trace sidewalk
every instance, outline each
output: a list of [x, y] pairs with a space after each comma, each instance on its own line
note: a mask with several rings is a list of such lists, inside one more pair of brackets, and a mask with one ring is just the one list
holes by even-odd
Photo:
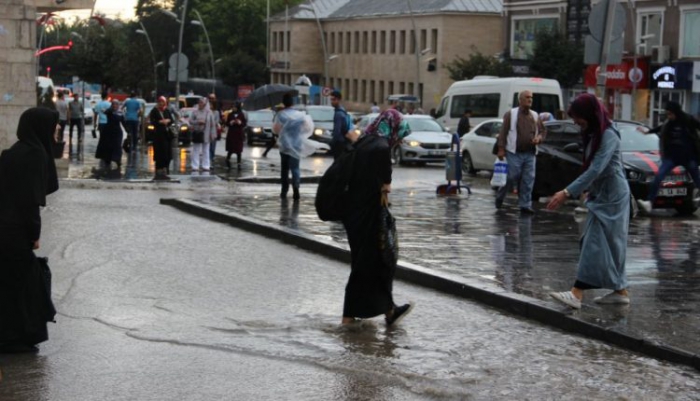
[[[520, 216], [517, 208], [507, 201], [503, 210], [495, 211], [491, 194], [477, 191], [470, 197], [437, 197], [433, 191], [395, 188], [391, 195], [392, 211], [397, 219], [403, 275], [411, 281], [458, 295], [470, 297], [553, 326], [610, 342], [636, 351], [700, 368], [700, 313], [700, 270], [696, 261], [700, 250], [700, 222], [697, 218], [687, 219], [664, 217], [632, 219], [628, 246], [627, 267], [632, 303], [629, 307], [601, 307], [591, 301], [604, 290], [592, 291], [586, 296], [582, 310], [573, 312], [560, 307], [548, 298], [548, 291], [568, 289], [573, 284], [579, 251], [579, 234], [586, 215], [574, 215], [571, 206], [559, 212], [547, 212], [540, 206], [535, 216]], [[322, 222], [317, 218], [313, 203], [313, 190], [304, 186], [300, 203], [280, 201], [277, 188], [245, 184], [234, 195], [196, 194], [194, 201], [168, 201], [181, 208], [220, 221], [246, 225], [249, 229], [311, 249], [316, 241], [324, 253], [347, 260], [345, 233], [341, 224]], [[240, 173], [224, 174], [222, 178], [232, 179], [254, 176], [277, 176], [268, 163], [248, 161]], [[69, 169], [71, 178], [88, 178], [71, 173], [84, 170], [91, 164], [85, 160], [82, 167], [76, 166]], [[147, 163], [141, 163], [136, 177], [148, 176]], [[187, 163], [183, 163], [181, 172], [187, 173]], [[180, 150], [184, 161], [188, 152]]]

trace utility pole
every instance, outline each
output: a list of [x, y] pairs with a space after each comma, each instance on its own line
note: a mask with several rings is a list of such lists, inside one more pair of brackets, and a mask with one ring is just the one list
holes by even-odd
[[597, 78], [596, 96], [602, 99], [605, 97], [605, 93], [608, 61], [611, 42], [613, 34], [613, 25], [615, 17], [615, 11], [617, 4], [617, 0], [608, 0], [605, 20], [605, 24], [599, 65], [600, 69]]
[[176, 86], [175, 90], [176, 106], [176, 110], [179, 110], [180, 80], [180, 63], [182, 55], [182, 43], [184, 30], [184, 26], [188, 1], [189, 0], [184, 0], [182, 8], [180, 23], [179, 39], [178, 44], [178, 52], [176, 60]]

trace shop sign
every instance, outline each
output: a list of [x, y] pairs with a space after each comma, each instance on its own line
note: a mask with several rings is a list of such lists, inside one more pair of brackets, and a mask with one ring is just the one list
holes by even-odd
[[[632, 90], [636, 86], [637, 89], [648, 89], [648, 79], [647, 77], [649, 69], [647, 58], [638, 58], [635, 66], [635, 62], [633, 58], [625, 58], [621, 64], [611, 65], [607, 66], [605, 86], [610, 89], [615, 89]], [[585, 84], [588, 88], [597, 86], [597, 77], [601, 68], [597, 65], [589, 65], [586, 70], [585, 77]]]
[[652, 81], [655, 87], [659, 89], [676, 89], [676, 69], [672, 66], [663, 66], [654, 71], [652, 75]]
[[237, 90], [238, 98], [243, 100], [244, 99], [248, 98], [253, 91], [254, 91], [255, 87], [254, 85], [239, 85]]

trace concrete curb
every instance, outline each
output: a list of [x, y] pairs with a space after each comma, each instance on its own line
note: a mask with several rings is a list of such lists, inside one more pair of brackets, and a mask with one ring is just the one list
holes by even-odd
[[[633, 336], [614, 329], [602, 327], [576, 318], [567, 311], [554, 308], [551, 304], [538, 299], [506, 291], [494, 284], [482, 280], [465, 278], [431, 270], [410, 263], [399, 261], [396, 273], [396, 278], [413, 284], [482, 303], [519, 316], [524, 317], [555, 328], [605, 342], [625, 349], [659, 359], [693, 367], [700, 370], [700, 356], [675, 347]], [[174, 207], [185, 212], [217, 222], [227, 224], [271, 238], [276, 239], [288, 244], [344, 262], [350, 263], [350, 251], [339, 244], [290, 229], [243, 216], [229, 210], [186, 199], [161, 199], [160, 203]]]
[[[242, 177], [233, 179], [234, 181], [244, 183], [252, 183], [275, 184], [281, 184], [281, 178], [276, 176], [273, 177], [269, 176], [249, 176], [247, 177]], [[307, 183], [306, 184], [310, 183], [315, 184], [319, 182], [322, 176], [314, 175], [309, 176], [307, 175], [302, 175], [299, 181], [303, 184]]]

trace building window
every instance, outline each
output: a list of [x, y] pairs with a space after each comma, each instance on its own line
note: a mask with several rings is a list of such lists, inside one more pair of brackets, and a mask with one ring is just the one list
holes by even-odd
[[406, 52], [406, 32], [407, 31], [404, 30], [400, 31], [399, 46], [399, 54], [405, 54]]
[[351, 53], [351, 32], [346, 32], [346, 41], [345, 52], [349, 54], [350, 53]]
[[370, 81], [369, 96], [369, 101], [372, 102], [376, 102], [375, 91], [375, 81], [373, 80]]
[[362, 102], [366, 102], [367, 96], [367, 82], [366, 80], [362, 80], [361, 85], [361, 92], [360, 101]]
[[359, 31], [355, 31], [354, 34], [354, 53], [359, 54], [360, 52], [360, 33]]
[[345, 79], [345, 84], [343, 88], [341, 89], [346, 92], [344, 94], [345, 98], [350, 99], [350, 81], [349, 79]]
[[343, 53], [343, 32], [338, 32], [338, 53]]
[[519, 19], [513, 18], [511, 28], [511, 58], [523, 60], [532, 58], [534, 54], [535, 37], [537, 32], [543, 30], [551, 30], [558, 27], [558, 20], [557, 16], [550, 15], [536, 18]]
[[328, 86], [331, 88], [335, 88], [334, 83], [334, 79], [335, 78], [331, 77], [330, 76]]
[[367, 33], [366, 31], [362, 33], [362, 52], [365, 54], [369, 53], [368, 52], [369, 43], [368, 45], [369, 40], [368, 35], [368, 31]]
[[408, 32], [409, 37], [408, 39], [410, 43], [410, 52], [411, 54], [415, 54], [416, 52], [416, 39], [415, 32], [416, 31], [412, 30]]
[[[637, 30], [637, 34], [636, 43], [644, 43], [645, 46], [642, 51], [644, 55], [651, 55], [654, 48], [658, 48], [659, 45], [663, 43], [662, 39], [663, 31], [663, 9], [638, 9]], [[641, 37], [648, 37], [642, 41]]]
[[358, 101], [358, 81], [357, 79], [353, 79], [353, 91], [352, 89], [353, 95], [353, 99], [354, 101]]
[[390, 48], [389, 50], [390, 54], [395, 54], [396, 52], [396, 31], [392, 31], [394, 30], [390, 31], [390, 38], [389, 42]]
[[272, 35], [271, 51], [274, 52], [278, 51], [277, 50], [277, 36], [278, 36], [277, 32], [273, 32]]
[[420, 31], [420, 50], [421, 52], [427, 48], [427, 30], [424, 29]]
[[432, 54], [437, 54], [438, 46], [438, 29], [432, 29], [431, 36], [431, 48]]
[[283, 52], [284, 50], [284, 32], [279, 32], [278, 35], [278, 45], [277, 49], [279, 52]]
[[384, 88], [385, 84], [384, 81], [379, 81], [379, 85], [378, 102], [383, 104], [385, 95]]
[[414, 83], [410, 82], [409, 84], [408, 82], [408, 91], [407, 93], [412, 95], [413, 93], [414, 95]]
[[377, 52], [377, 33], [376, 31], [372, 31], [371, 36], [371, 52], [372, 54], [376, 54]]
[[330, 35], [330, 44], [329, 42], [330, 53], [335, 53], [335, 32], [331, 32]]
[[380, 53], [382, 54], [386, 54], [386, 42], [387, 38], [386, 35], [386, 31], [381, 31], [380, 36]]
[[405, 94], [405, 82], [399, 82], [399, 93], [401, 94]]
[[681, 29], [680, 46], [680, 50], [679, 52], [681, 57], [700, 57], [700, 36], [700, 8], [690, 9], [685, 9], [681, 8]]
[[291, 31], [287, 31], [286, 34], [286, 51], [288, 52], [290, 51], [291, 37]]
[[388, 84], [388, 95], [394, 94], [394, 83], [393, 81], [389, 81]]

